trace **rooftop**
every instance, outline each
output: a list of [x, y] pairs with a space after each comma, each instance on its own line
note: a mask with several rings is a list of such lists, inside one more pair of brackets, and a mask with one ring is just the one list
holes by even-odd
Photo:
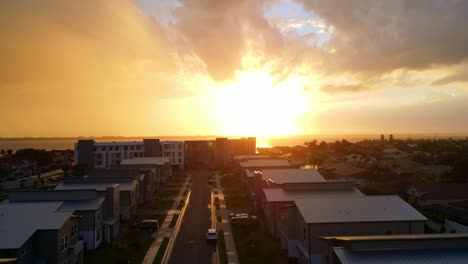
[[288, 160], [284, 159], [248, 159], [240, 162], [240, 166], [246, 168], [269, 167], [287, 167], [291, 166]]
[[397, 249], [387, 250], [369, 250], [353, 251], [349, 249], [340, 247], [333, 248], [333, 249], [340, 262], [344, 264], [352, 263], [369, 264], [393, 264], [400, 263], [423, 264], [433, 264], [437, 263], [452, 264], [459, 264], [466, 263], [468, 256], [468, 250], [464, 248], [428, 249], [405, 249], [401, 250]]
[[126, 159], [121, 161], [120, 165], [164, 165], [170, 162], [170, 158], [168, 157], [144, 157], [140, 158]]
[[323, 197], [337, 197], [360, 196], [364, 196], [356, 187], [348, 189], [338, 189], [316, 190], [307, 190], [287, 191], [282, 188], [266, 188], [263, 190], [265, 194], [267, 202], [286, 202], [293, 201], [296, 199], [312, 198]]
[[324, 197], [308, 199], [296, 199], [295, 203], [300, 213], [303, 217], [306, 223], [333, 223], [356, 222], [374, 222], [397, 221], [425, 221], [428, 219], [396, 195], [384, 195], [382, 196], [343, 197]]
[[262, 169], [262, 180], [268, 181], [268, 180], [278, 184], [293, 183], [301, 183], [320, 182], [324, 182], [326, 181], [320, 173], [315, 169]]
[[252, 159], [266, 159], [271, 157], [268, 155], [262, 155], [252, 154], [250, 155], [235, 155], [233, 158], [233, 160], [237, 160]]
[[436, 233], [434, 234], [416, 234], [394, 235], [379, 235], [357, 236], [325, 236], [320, 238], [327, 240], [350, 241], [364, 241], [387, 240], [415, 240], [448, 239], [453, 239], [468, 238], [468, 233]]
[[416, 191], [420, 194], [424, 194], [424, 199], [427, 200], [468, 200], [468, 183], [440, 183], [422, 183], [414, 185]]
[[72, 201], [74, 200], [72, 200], [64, 201], [63, 205], [60, 207], [60, 211], [93, 211], [98, 209], [103, 203], [105, 199], [104, 197], [99, 197], [95, 199], [79, 200]]
[[[69, 183], [62, 183], [58, 185], [55, 189], [56, 190], [85, 190], [89, 189], [100, 190], [106, 190], [107, 187], [111, 187], [117, 183], [107, 182], [71, 182]], [[132, 181], [122, 182], [118, 182], [119, 188], [120, 186], [120, 191], [130, 191], [135, 189], [136, 188], [137, 180], [130, 180]]]
[[69, 211], [57, 211], [62, 204], [62, 202], [41, 202], [39, 203], [4, 203], [0, 204], [0, 238], [0, 249], [15, 249], [19, 248], [38, 230], [55, 230], [60, 229], [69, 218], [73, 212]]

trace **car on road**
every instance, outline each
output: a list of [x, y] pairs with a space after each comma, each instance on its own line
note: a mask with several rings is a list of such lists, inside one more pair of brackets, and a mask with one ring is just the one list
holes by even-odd
[[206, 235], [206, 240], [209, 241], [216, 241], [218, 239], [218, 235], [217, 234], [216, 229], [208, 229], [208, 231]]

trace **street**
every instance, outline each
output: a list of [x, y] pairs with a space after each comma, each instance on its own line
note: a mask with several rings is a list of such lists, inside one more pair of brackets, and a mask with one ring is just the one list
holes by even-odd
[[211, 224], [210, 215], [210, 211], [208, 207], [210, 203], [210, 188], [208, 182], [208, 177], [211, 172], [209, 171], [192, 171], [192, 180], [193, 178], [190, 200], [183, 219], [178, 236], [174, 244], [173, 250], [170, 258], [169, 263], [179, 264], [180, 263], [211, 263], [212, 255], [216, 247], [215, 243], [208, 244], [205, 238], [207, 231]]

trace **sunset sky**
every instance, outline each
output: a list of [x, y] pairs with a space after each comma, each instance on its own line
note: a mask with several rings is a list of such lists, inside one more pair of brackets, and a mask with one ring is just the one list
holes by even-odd
[[15, 0], [0, 2], [0, 137], [45, 136], [79, 136], [222, 135], [245, 135], [262, 136], [295, 134], [406, 133], [468, 133], [468, 1], [450, 0], [361, 0], [357, 1], [341, 0], [181, 0], [177, 1], [159, 0], [105, 0], [87, 1]]

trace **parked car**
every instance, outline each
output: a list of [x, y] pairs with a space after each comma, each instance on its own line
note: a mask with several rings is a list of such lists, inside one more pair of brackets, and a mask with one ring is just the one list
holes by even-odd
[[206, 237], [207, 241], [217, 241], [218, 237], [216, 230], [217, 229], [208, 229], [208, 233], [207, 231]]
[[137, 227], [142, 230], [147, 230], [153, 232], [159, 229], [159, 224], [158, 220], [152, 219], [145, 219], [147, 220], [143, 220], [137, 224]]

